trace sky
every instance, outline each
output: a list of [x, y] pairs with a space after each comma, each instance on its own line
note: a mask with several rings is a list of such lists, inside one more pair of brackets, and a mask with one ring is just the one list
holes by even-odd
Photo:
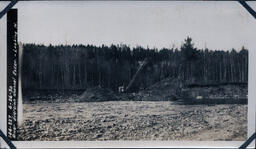
[[[139, 1], [103, 2], [88, 1], [64, 2], [58, 2], [20, 2], [14, 7], [18, 8], [18, 28], [19, 41], [26, 43], [51, 44], [57, 45], [60, 44], [91, 44], [99, 46], [103, 44], [107, 45], [116, 44], [126, 44], [132, 47], [139, 45], [144, 47], [157, 48], [164, 48], [179, 47], [187, 36], [192, 37], [195, 46], [199, 48], [208, 48], [214, 50], [222, 49], [227, 50], [234, 48], [239, 50], [243, 46], [249, 49], [256, 49], [256, 20], [237, 2], [188, 2], [168, 1], [154, 2], [150, 1], [144, 2]], [[256, 9], [256, 2], [248, 2], [252, 7]]]

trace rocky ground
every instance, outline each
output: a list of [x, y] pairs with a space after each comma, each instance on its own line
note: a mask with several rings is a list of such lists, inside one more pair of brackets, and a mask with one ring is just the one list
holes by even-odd
[[49, 102], [31, 103], [27, 103], [23, 105], [23, 122], [19, 128], [18, 135], [19, 140], [39, 140], [43, 141], [66, 140], [102, 141], [103, 140], [206, 140], [223, 140], [242, 141], [247, 139], [247, 105], [238, 104], [200, 105], [178, 105], [171, 101], [121, 101], [99, 102], [81, 102], [57, 103]]

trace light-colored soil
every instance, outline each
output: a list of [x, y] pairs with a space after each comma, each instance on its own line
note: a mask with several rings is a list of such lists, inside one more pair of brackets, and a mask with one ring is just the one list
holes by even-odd
[[207, 141], [220, 140], [225, 140], [242, 141], [247, 139], [247, 105], [239, 105], [233, 104], [227, 105], [176, 105], [169, 101], [159, 101], [155, 102], [143, 101], [115, 101], [111, 102], [94, 102], [72, 103], [45, 103], [23, 104], [23, 124], [20, 126], [18, 140], [46, 140], [50, 141], [61, 140], [82, 140], [86, 141], [118, 140], [203, 140]]

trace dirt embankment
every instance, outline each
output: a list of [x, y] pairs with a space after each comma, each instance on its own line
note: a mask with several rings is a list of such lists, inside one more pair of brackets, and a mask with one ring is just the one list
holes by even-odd
[[180, 80], [176, 78], [166, 78], [147, 88], [136, 93], [116, 93], [107, 89], [95, 88], [87, 89], [84, 93], [80, 98], [80, 101], [176, 101], [177, 103], [202, 104], [230, 104], [234, 103], [245, 104], [247, 103], [247, 96], [248, 92], [247, 85], [234, 84], [204, 85], [190, 86], [186, 85]]
[[155, 84], [143, 90], [136, 94], [135, 99], [139, 99], [145, 101], [177, 101], [178, 103], [193, 104], [247, 104], [247, 98], [248, 90], [247, 85], [243, 84], [226, 84], [202, 85], [198, 85], [194, 86], [184, 85], [181, 80], [174, 78], [166, 78]]

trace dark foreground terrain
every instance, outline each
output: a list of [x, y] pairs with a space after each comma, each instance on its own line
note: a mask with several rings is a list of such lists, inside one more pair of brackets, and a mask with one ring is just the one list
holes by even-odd
[[247, 136], [247, 105], [237, 104], [199, 105], [178, 105], [171, 101], [113, 101], [109, 102], [95, 102], [55, 103], [47, 102], [23, 104], [23, 122], [19, 129], [18, 140], [39, 140], [43, 141], [66, 140], [83, 140], [87, 141], [104, 140], [212, 140], [226, 140], [239, 141], [246, 140]]

